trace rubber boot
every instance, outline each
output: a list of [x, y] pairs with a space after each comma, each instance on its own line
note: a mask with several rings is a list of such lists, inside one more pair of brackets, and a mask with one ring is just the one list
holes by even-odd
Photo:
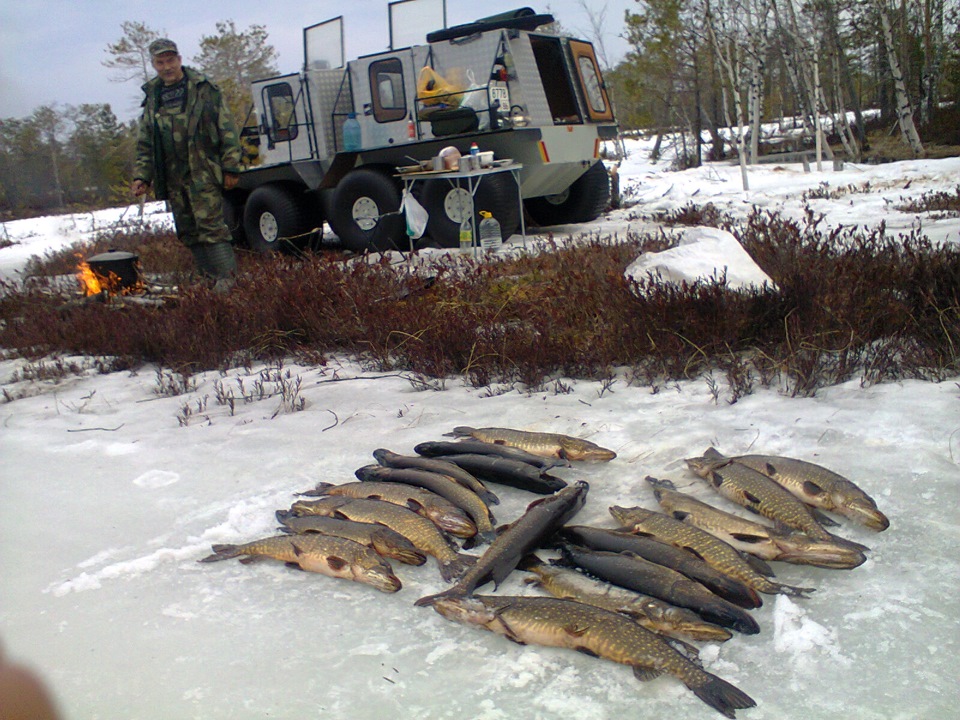
[[225, 292], [234, 286], [237, 267], [236, 258], [232, 244], [228, 242], [220, 242], [211, 244], [205, 246], [205, 259], [208, 275], [215, 280], [214, 289], [218, 292]]

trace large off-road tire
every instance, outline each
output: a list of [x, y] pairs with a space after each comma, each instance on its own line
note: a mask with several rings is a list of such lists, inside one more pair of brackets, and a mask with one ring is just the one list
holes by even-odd
[[610, 179], [603, 162], [597, 161], [566, 190], [556, 195], [525, 199], [525, 207], [531, 218], [537, 225], [544, 226], [588, 222], [599, 217], [610, 203]]
[[359, 168], [348, 173], [338, 184], [334, 194], [333, 203], [328, 219], [332, 229], [346, 248], [355, 252], [399, 250], [409, 250], [405, 221], [399, 211], [401, 199], [401, 185], [386, 173], [370, 168]]
[[303, 237], [315, 226], [312, 215], [299, 189], [280, 185], [263, 185], [253, 190], [246, 202], [244, 212], [244, 226], [248, 245], [252, 250], [262, 253], [268, 253], [292, 250], [303, 244]]
[[[429, 218], [425, 236], [444, 249], [459, 247], [459, 229], [465, 212], [469, 213], [471, 207], [470, 196], [466, 179], [460, 179], [460, 186], [445, 179], [425, 181], [420, 197], [420, 202], [428, 212]], [[520, 202], [517, 186], [510, 172], [479, 176], [473, 199], [474, 220], [478, 229], [481, 218], [479, 212], [488, 210], [499, 223], [503, 240], [515, 233], [520, 223]]]

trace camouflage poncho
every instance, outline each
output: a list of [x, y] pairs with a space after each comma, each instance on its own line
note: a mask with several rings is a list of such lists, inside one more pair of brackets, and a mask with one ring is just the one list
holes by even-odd
[[[188, 159], [188, 172], [192, 185], [223, 187], [223, 173], [241, 173], [241, 149], [238, 132], [220, 91], [207, 77], [191, 68], [183, 67], [188, 85], [186, 106]], [[169, 199], [166, 174], [167, 163], [163, 150], [164, 144], [159, 134], [158, 109], [162, 80], [158, 76], [142, 86], [145, 94], [137, 144], [134, 177], [152, 183], [156, 199]]]

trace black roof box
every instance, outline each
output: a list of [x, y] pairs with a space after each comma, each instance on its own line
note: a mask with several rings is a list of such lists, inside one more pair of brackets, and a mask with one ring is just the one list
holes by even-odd
[[538, 14], [528, 7], [518, 9], [479, 19], [475, 21], [428, 33], [426, 39], [428, 43], [444, 41], [468, 36], [477, 33], [498, 29], [514, 29], [531, 31], [543, 25], [555, 22], [552, 14]]

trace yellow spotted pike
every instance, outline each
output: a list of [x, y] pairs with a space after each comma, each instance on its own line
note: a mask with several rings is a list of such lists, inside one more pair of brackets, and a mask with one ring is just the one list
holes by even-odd
[[463, 510], [439, 495], [426, 489], [401, 483], [379, 482], [350, 482], [337, 485], [321, 482], [308, 494], [319, 496], [340, 496], [361, 499], [377, 499], [410, 509], [436, 524], [438, 528], [457, 537], [470, 538], [477, 534], [477, 527]]
[[242, 544], [217, 544], [212, 546], [213, 554], [198, 562], [214, 562], [242, 556], [241, 562], [248, 562], [255, 557], [267, 557], [298, 565], [303, 570], [371, 585], [382, 592], [397, 592], [401, 587], [401, 582], [394, 574], [391, 565], [372, 550], [357, 542], [339, 537], [317, 534], [304, 535], [283, 535], [264, 538]]
[[313, 501], [299, 501], [293, 504], [290, 511], [293, 515], [319, 515], [383, 525], [406, 537], [420, 550], [436, 558], [440, 567], [441, 576], [447, 581], [452, 581], [462, 575], [475, 558], [459, 554], [454, 547], [431, 521], [406, 508], [379, 500], [357, 499], [342, 497], [326, 497]]
[[438, 597], [431, 603], [437, 613], [452, 621], [483, 628], [521, 644], [531, 644], [569, 649], [629, 666], [638, 680], [650, 680], [665, 673], [675, 676], [704, 702], [728, 718], [736, 718], [735, 710], [756, 706], [755, 701], [733, 685], [707, 672], [688, 659], [661, 637], [647, 630], [623, 615], [571, 600], [550, 597], [502, 596], [477, 596]]
[[702, 457], [686, 459], [687, 465], [722, 496], [744, 507], [750, 511], [802, 532], [813, 538], [826, 541], [837, 539], [822, 526], [821, 522], [830, 520], [821, 514], [815, 515], [812, 509], [770, 478], [747, 466], [725, 458], [711, 449]]
[[740, 517], [716, 508], [684, 493], [678, 492], [671, 481], [647, 476], [646, 481], [654, 487], [654, 494], [663, 512], [677, 520], [693, 525], [714, 535], [737, 549], [768, 561], [777, 560], [790, 563], [838, 569], [849, 569], [861, 565], [866, 559], [862, 552], [853, 547], [832, 542], [817, 540], [801, 533], [784, 533], [772, 528]]
[[682, 640], [687, 639], [722, 642], [732, 637], [732, 632], [722, 627], [706, 622], [696, 613], [687, 609], [677, 607], [656, 598], [592, 578], [580, 571], [542, 563], [532, 563], [521, 567], [537, 576], [524, 581], [544, 590], [555, 597], [574, 600], [628, 616], [643, 627], [653, 632]]
[[284, 511], [278, 511], [277, 516], [282, 525], [282, 531], [294, 534], [316, 533], [346, 538], [367, 546], [385, 558], [397, 560], [402, 563], [419, 566], [426, 562], [426, 555], [418, 550], [408, 539], [385, 526], [316, 515], [300, 517], [290, 515]]
[[876, 531], [886, 530], [889, 526], [889, 520], [878, 508], [874, 500], [858, 486], [846, 478], [822, 466], [802, 460], [786, 457], [759, 455], [744, 455], [731, 458], [734, 462], [750, 467], [773, 480], [804, 502], [817, 508], [836, 513]]
[[519, 448], [534, 455], [551, 458], [605, 462], [617, 457], [614, 451], [604, 448], [590, 441], [561, 434], [525, 431], [499, 427], [475, 428], [460, 425], [447, 435], [458, 437], [470, 437], [485, 442]]
[[759, 592], [769, 594], [782, 594], [794, 597], [804, 597], [814, 589], [793, 587], [774, 582], [758, 572], [733, 547], [711, 534], [694, 526], [675, 519], [662, 513], [639, 507], [628, 508], [613, 506], [608, 509], [615, 519], [632, 532], [649, 536], [661, 541], [692, 552], [716, 569], [737, 579]]

